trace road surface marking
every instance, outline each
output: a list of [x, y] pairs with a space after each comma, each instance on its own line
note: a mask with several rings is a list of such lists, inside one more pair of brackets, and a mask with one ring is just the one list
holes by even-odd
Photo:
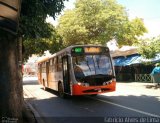
[[155, 117], [160, 118], [160, 116], [155, 114], [153, 114], [146, 112], [136, 109], [125, 106], [115, 103], [108, 101], [96, 98], [91, 97], [87, 97], [89, 98], [100, 101], [106, 103], [119, 107], [130, 110], [136, 112], [147, 115], [151, 117]]

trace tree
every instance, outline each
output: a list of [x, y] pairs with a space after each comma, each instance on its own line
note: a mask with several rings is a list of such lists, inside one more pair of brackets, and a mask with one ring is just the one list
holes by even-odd
[[[116, 38], [120, 44], [127, 44], [131, 45], [132, 43], [136, 42], [137, 38], [137, 36], [142, 35], [145, 31], [146, 33], [146, 29], [143, 24], [142, 20], [137, 18], [131, 21], [129, 21], [128, 16], [126, 12], [124, 7], [119, 4], [114, 0], [77, 0], [76, 4], [74, 9], [65, 11], [64, 15], [62, 16], [61, 16], [59, 24], [57, 29], [59, 33], [62, 36], [65, 46], [78, 43], [79, 44], [94, 43], [104, 44], [108, 41], [114, 38]], [[134, 39], [134, 41], [131, 40]]]
[[142, 43], [139, 43], [139, 53], [144, 57], [150, 59], [150, 58], [154, 58], [156, 55], [156, 54], [160, 52], [160, 36], [157, 37], [149, 39], [145, 39], [140, 42]]
[[[22, 117], [22, 113], [21, 113], [23, 105], [23, 92], [22, 88], [21, 75], [19, 71], [18, 52], [18, 42], [16, 39], [16, 37], [2, 30], [0, 30], [0, 35], [1, 33], [0, 40], [0, 91], [0, 98], [1, 96], [0, 103], [0, 115], [1, 119], [3, 117], [13, 118]], [[21, 121], [20, 119], [17, 120]]]
[[55, 18], [57, 14], [59, 14], [64, 7], [63, 1], [66, 1], [64, 0], [23, 0], [22, 5], [21, 16], [20, 20], [20, 24], [19, 35], [23, 35], [23, 42], [25, 50], [25, 59], [28, 58], [29, 55], [36, 54], [42, 54], [44, 51], [49, 49], [51, 47], [48, 45], [52, 45], [58, 40], [51, 40], [53, 39], [57, 39], [57, 37], [59, 37], [56, 33], [55, 28], [50, 24], [46, 22], [46, 18], [49, 16]]
[[147, 30], [144, 25], [143, 20], [139, 18], [136, 18], [130, 21], [127, 21], [120, 26], [122, 26], [118, 31], [116, 37], [118, 41], [119, 45], [123, 45], [126, 44], [128, 45], [137, 44], [139, 40], [138, 37], [143, 35], [143, 34], [147, 32]]
[[[0, 118], [6, 117], [9, 118], [18, 118], [18, 122], [22, 122], [21, 117], [22, 117], [23, 103], [23, 97], [22, 80], [21, 67], [19, 63], [19, 50], [20, 50], [18, 46], [19, 44], [19, 37], [23, 37], [24, 42], [30, 41], [28, 40], [31, 39], [32, 43], [28, 44], [32, 47], [36, 40], [38, 44], [38, 38], [42, 38], [41, 39], [50, 37], [51, 33], [53, 33], [52, 28], [50, 28], [50, 25], [45, 22], [45, 20], [48, 15], [54, 17], [63, 9], [63, 0], [23, 0], [22, 2], [21, 11], [20, 22], [20, 26], [17, 37], [3, 30], [0, 30], [0, 91], [1, 102], [0, 105]], [[43, 42], [39, 44], [43, 45]]]
[[52, 25], [48, 24], [52, 30], [50, 31], [50, 35], [49, 37], [29, 38], [25, 38], [25, 41], [24, 39], [23, 44], [25, 49], [23, 57], [24, 60], [27, 60], [29, 56], [33, 54], [41, 55], [45, 52], [44, 51], [48, 50], [51, 52], [49, 53], [54, 53], [58, 51], [63, 48], [63, 43], [60, 35], [58, 35], [56, 30], [55, 29]]

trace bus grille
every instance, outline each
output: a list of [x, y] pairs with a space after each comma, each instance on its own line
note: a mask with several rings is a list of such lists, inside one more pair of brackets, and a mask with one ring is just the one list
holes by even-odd
[[[91, 89], [83, 91], [85, 93], [98, 92], [100, 91], [97, 89]], [[102, 87], [101, 92], [108, 91], [111, 89], [107, 88], [103, 88]]]

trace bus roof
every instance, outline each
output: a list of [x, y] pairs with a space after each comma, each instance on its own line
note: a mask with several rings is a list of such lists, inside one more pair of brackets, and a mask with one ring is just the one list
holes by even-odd
[[43, 58], [37, 61], [37, 63], [41, 63], [49, 59], [50, 59], [50, 57], [47, 57]]
[[87, 45], [73, 45], [69, 46], [64, 49], [61, 49], [63, 50], [56, 52], [58, 53], [55, 53], [52, 55], [48, 57], [46, 57], [36, 62], [40, 63], [50, 59], [60, 54], [67, 52], [69, 53], [70, 52], [72, 48], [77, 47], [86, 47], [90, 46], [95, 47], [106, 47], [108, 46], [96, 45], [91, 44]]

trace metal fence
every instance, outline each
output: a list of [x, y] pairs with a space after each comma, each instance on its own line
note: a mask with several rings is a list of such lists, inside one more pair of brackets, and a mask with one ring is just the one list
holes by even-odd
[[149, 74], [135, 74], [135, 81], [144, 82], [153, 82], [153, 79], [151, 75]]

